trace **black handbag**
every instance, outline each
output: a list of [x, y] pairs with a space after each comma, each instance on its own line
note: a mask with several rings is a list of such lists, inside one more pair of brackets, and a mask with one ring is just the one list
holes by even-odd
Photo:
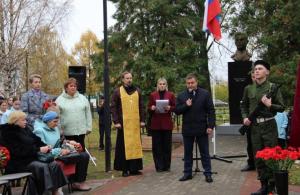
[[[54, 159], [54, 155], [50, 152], [46, 153], [39, 152], [38, 151], [37, 156], [38, 161], [48, 163], [53, 162], [55, 158]], [[55, 144], [53, 148], [56, 148], [60, 146], [61, 142], [60, 138]]]
[[49, 163], [54, 161], [54, 157], [51, 152], [45, 153], [39, 152], [38, 151], [37, 156], [38, 161], [46, 163]]

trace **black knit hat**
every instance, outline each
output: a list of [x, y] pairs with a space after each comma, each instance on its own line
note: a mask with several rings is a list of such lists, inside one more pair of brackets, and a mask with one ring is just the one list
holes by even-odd
[[254, 62], [254, 67], [257, 65], [262, 65], [263, 66], [268, 70], [270, 70], [270, 64], [263, 60], [258, 60]]

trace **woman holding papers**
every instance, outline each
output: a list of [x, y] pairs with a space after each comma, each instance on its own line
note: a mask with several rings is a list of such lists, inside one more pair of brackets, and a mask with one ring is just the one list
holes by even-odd
[[151, 123], [150, 128], [152, 131], [152, 149], [156, 170], [157, 172], [170, 171], [171, 160], [172, 138], [172, 133], [173, 125], [171, 116], [171, 112], [173, 112], [175, 108], [175, 97], [173, 93], [168, 91], [167, 82], [165, 78], [159, 78], [157, 82], [157, 90], [151, 93], [149, 98], [148, 109], [151, 115]]

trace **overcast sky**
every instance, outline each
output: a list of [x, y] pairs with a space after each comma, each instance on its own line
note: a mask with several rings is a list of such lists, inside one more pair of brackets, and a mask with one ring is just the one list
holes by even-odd
[[[88, 30], [94, 32], [99, 39], [103, 39], [103, 0], [73, 0], [73, 4], [72, 11], [65, 23], [64, 30], [62, 34], [62, 42], [66, 50], [70, 53], [72, 47], [79, 41], [82, 34]], [[116, 10], [115, 6], [110, 2], [108, 0], [108, 26], [112, 26], [116, 21], [111, 17]]]

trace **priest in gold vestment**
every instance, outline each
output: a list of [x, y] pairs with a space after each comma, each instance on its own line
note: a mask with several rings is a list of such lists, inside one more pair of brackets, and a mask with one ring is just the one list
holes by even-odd
[[117, 137], [115, 151], [114, 169], [122, 172], [122, 176], [126, 177], [130, 175], [138, 175], [143, 174], [139, 171], [143, 169], [142, 158], [143, 157], [141, 141], [140, 129], [145, 126], [144, 119], [144, 107], [142, 98], [140, 90], [132, 84], [132, 74], [126, 71], [122, 73], [122, 85], [114, 90], [111, 103], [111, 107], [112, 115], [114, 126], [117, 130]]

